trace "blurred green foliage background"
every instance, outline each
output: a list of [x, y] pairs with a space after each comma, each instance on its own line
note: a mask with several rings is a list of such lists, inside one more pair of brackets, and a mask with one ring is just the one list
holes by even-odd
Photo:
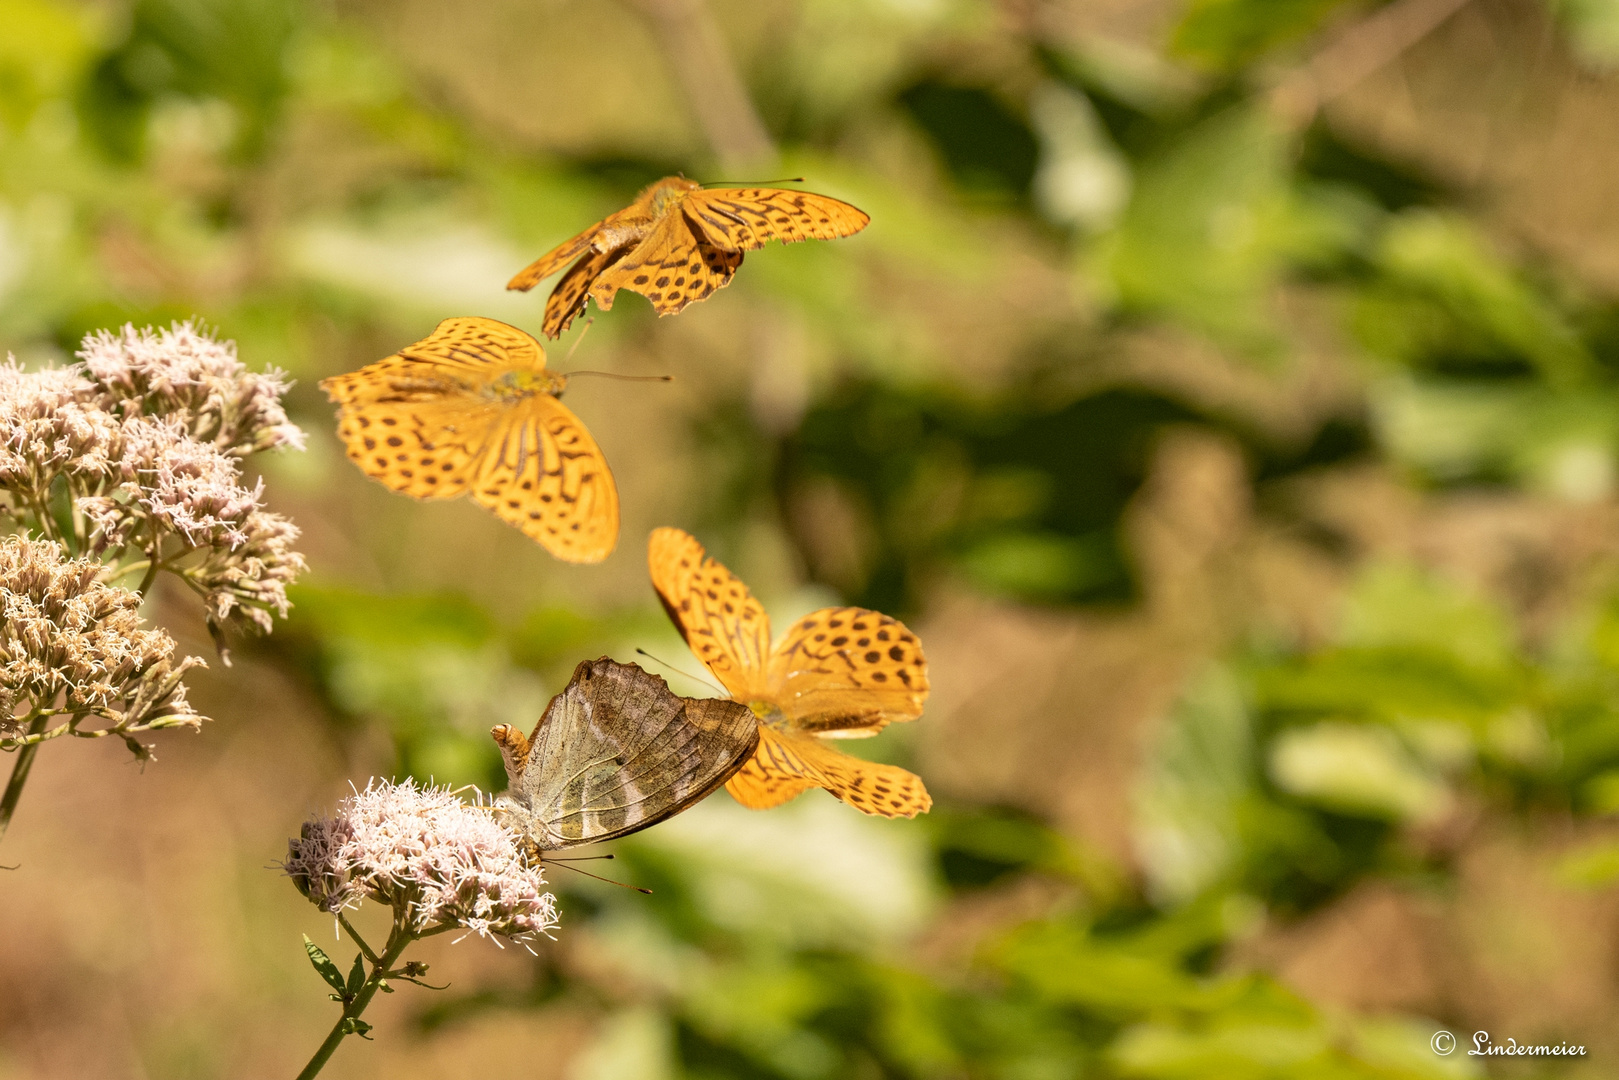
[[[500, 787], [491, 724], [530, 725], [579, 659], [644, 649], [692, 669], [646, 583], [641, 543], [654, 525], [687, 527], [750, 583], [778, 620], [839, 600], [903, 617], [926, 644], [935, 690], [925, 717], [857, 748], [921, 772], [938, 801], [916, 822], [869, 821], [817, 792], [763, 815], [714, 799], [615, 848], [614, 874], [656, 891], [649, 899], [555, 869], [564, 924], [536, 956], [433, 941], [438, 993], [405, 989], [374, 1009], [378, 1041], [340, 1049], [331, 1075], [611, 1078], [1385, 1078], [1613, 1075], [1619, 1061], [1619, 199], [1619, 7], [1606, 0], [767, 0], [0, 0], [0, 346], [31, 363], [65, 362], [88, 330], [198, 316], [238, 342], [248, 364], [288, 368], [311, 448], [267, 463], [270, 502], [302, 525], [311, 566], [291, 621], [210, 673], [196, 696], [219, 724], [165, 744], [142, 776], [99, 746], [45, 754], [8, 843], [0, 996], [0, 1078], [290, 1075], [331, 1021], [297, 937], [331, 930], [268, 865], [303, 819], [374, 774]], [[602, 567], [563, 567], [474, 506], [414, 504], [366, 482], [343, 460], [317, 380], [385, 356], [449, 315], [486, 314], [537, 330], [544, 298], [503, 292], [508, 275], [663, 174], [715, 181], [797, 176], [872, 213], [858, 238], [754, 253], [731, 287], [669, 321], [630, 296], [552, 350], [554, 366], [676, 375], [669, 387], [582, 382], [568, 397], [613, 462], [626, 508], [620, 548]], [[1586, 1058], [1508, 1062], [1467, 1057], [1472, 1034], [1587, 1046]], [[161, 596], [152, 616], [184, 633], [184, 597]], [[1462, 1036], [1454, 1055], [1430, 1049], [1440, 1028]]]

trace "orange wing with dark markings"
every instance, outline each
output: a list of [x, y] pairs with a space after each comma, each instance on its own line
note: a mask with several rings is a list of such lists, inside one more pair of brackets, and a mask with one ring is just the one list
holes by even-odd
[[760, 721], [760, 744], [750, 761], [729, 781], [727, 788], [742, 805], [761, 809], [783, 804], [811, 787], [820, 787], [868, 814], [910, 817], [932, 804], [922, 780], [905, 770], [853, 757], [825, 744], [821, 739], [872, 735], [889, 723], [919, 717], [929, 689], [926, 666], [919, 641], [901, 622], [875, 612], [857, 608], [822, 609], [796, 621], [781, 642], [771, 649], [768, 617], [746, 586], [686, 532], [661, 527], [649, 539], [649, 571], [663, 605], [695, 653], [737, 701], [747, 704]]
[[869, 216], [847, 203], [814, 193], [770, 188], [728, 188], [707, 190], [682, 177], [666, 177], [640, 192], [633, 203], [552, 249], [509, 280], [507, 289], [526, 290], [568, 265], [568, 270], [547, 301], [543, 332], [557, 338], [591, 297], [606, 311], [620, 289], [644, 294], [660, 316], [674, 314], [730, 283], [746, 252], [773, 240], [789, 243], [812, 239], [836, 239], [857, 233], [869, 223]]
[[466, 494], [567, 562], [598, 562], [614, 548], [620, 521], [616, 485], [603, 453], [577, 418], [554, 397], [562, 381], [545, 373], [543, 348], [530, 335], [496, 320], [468, 317], [443, 320], [430, 336], [358, 371], [328, 378], [320, 384], [339, 407], [339, 431], [349, 457], [369, 476], [395, 491], [422, 499], [444, 499]]
[[790, 243], [816, 239], [828, 240], [847, 237], [863, 230], [869, 224], [870, 216], [848, 203], [815, 193], [770, 188], [703, 189], [689, 193], [681, 205], [684, 213], [713, 246], [728, 251], [756, 250], [772, 240]]
[[812, 787], [819, 787], [866, 814], [891, 818], [915, 816], [931, 808], [931, 798], [920, 778], [902, 768], [859, 759], [835, 749], [806, 734], [779, 731], [761, 724], [759, 745], [747, 762], [726, 782], [727, 791], [741, 804], [752, 809], [767, 809], [784, 804]]

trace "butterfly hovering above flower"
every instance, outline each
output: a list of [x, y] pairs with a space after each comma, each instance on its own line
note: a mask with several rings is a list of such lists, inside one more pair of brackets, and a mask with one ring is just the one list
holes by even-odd
[[579, 563], [601, 562], [614, 548], [619, 527], [618, 492], [606, 459], [584, 425], [558, 400], [568, 377], [547, 371], [541, 343], [522, 330], [486, 317], [460, 317], [443, 320], [430, 336], [355, 372], [328, 378], [319, 384], [339, 407], [339, 431], [348, 455], [367, 475], [395, 491], [421, 499], [446, 499], [466, 494], [564, 560]]
[[501, 750], [509, 781], [508, 791], [496, 801], [496, 810], [515, 823], [539, 851], [551, 851], [621, 837], [669, 818], [711, 794], [749, 760], [758, 742], [758, 727], [747, 707], [717, 698], [689, 699], [674, 694], [663, 679], [635, 666], [604, 658], [579, 664], [568, 686], [550, 702], [535, 730], [526, 738], [511, 725], [498, 725], [490, 732]]
[[660, 527], [650, 536], [648, 558], [652, 582], [664, 606], [688, 644], [736, 702], [744, 703], [759, 722], [759, 745], [748, 762], [727, 782], [727, 791], [747, 808], [763, 809], [781, 805], [809, 788], [820, 787], [865, 813], [889, 817], [912, 817], [931, 808], [931, 799], [921, 779], [906, 770], [853, 757], [826, 744], [827, 739], [873, 736], [890, 722], [912, 720], [920, 715], [930, 686], [920, 641], [900, 622], [877, 612], [851, 607], [822, 609], [798, 619], [772, 648], [769, 618], [746, 586], [685, 531]]
[[837, 239], [859, 233], [869, 222], [869, 216], [852, 205], [814, 193], [760, 187], [707, 189], [682, 177], [665, 177], [640, 192], [633, 203], [549, 251], [511, 279], [506, 288], [526, 291], [573, 261], [547, 300], [542, 327], [546, 335], [555, 339], [583, 309], [591, 297], [603, 311], [611, 308], [617, 290], [627, 289], [647, 296], [659, 316], [674, 314], [728, 284], [748, 251], [760, 248], [771, 239], [788, 243], [812, 239]]

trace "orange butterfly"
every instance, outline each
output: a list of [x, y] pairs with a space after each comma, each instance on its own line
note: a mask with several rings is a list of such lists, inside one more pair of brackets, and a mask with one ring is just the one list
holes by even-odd
[[612, 472], [589, 432], [558, 399], [566, 385], [566, 376], [546, 371], [543, 347], [525, 331], [488, 318], [464, 317], [443, 320], [430, 336], [356, 372], [324, 379], [320, 385], [339, 407], [339, 432], [349, 456], [365, 473], [391, 489], [421, 499], [447, 499], [466, 493], [567, 562], [601, 562], [615, 546], [619, 525], [618, 495]]
[[931, 799], [920, 778], [903, 769], [855, 758], [826, 745], [822, 739], [872, 736], [890, 722], [918, 718], [930, 687], [920, 641], [901, 623], [880, 613], [851, 607], [822, 609], [797, 620], [773, 649], [769, 619], [747, 587], [688, 534], [675, 528], [658, 528], [650, 536], [648, 558], [653, 585], [687, 643], [735, 700], [747, 704], [759, 721], [759, 745], [746, 765], [727, 782], [727, 790], [746, 807], [763, 809], [781, 805], [811, 787], [820, 787], [865, 813], [889, 817], [912, 817], [931, 808]]
[[727, 188], [704, 190], [698, 183], [679, 177], [667, 177], [642, 190], [633, 203], [548, 252], [510, 280], [507, 289], [527, 291], [577, 257], [547, 300], [542, 328], [547, 337], [557, 338], [593, 297], [602, 310], [610, 309], [619, 288], [646, 295], [660, 316], [675, 313], [728, 284], [747, 251], [761, 248], [769, 240], [794, 241], [843, 238], [863, 230], [870, 216], [847, 203], [812, 193], [770, 188]]

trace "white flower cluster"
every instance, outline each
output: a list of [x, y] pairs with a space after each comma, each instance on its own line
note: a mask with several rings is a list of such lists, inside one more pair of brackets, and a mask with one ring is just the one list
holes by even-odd
[[86, 337], [76, 366], [25, 372], [10, 358], [0, 371], [0, 507], [17, 525], [56, 540], [71, 552], [95, 556], [121, 573], [170, 571], [203, 596], [214, 624], [234, 619], [269, 630], [273, 614], [287, 613], [286, 587], [306, 566], [292, 546], [299, 533], [289, 520], [262, 508], [263, 483], [245, 484], [239, 460], [256, 451], [303, 444], [303, 433], [288, 421], [281, 400], [289, 385], [281, 372], [251, 373], [239, 361], [231, 342], [219, 342], [185, 322], [164, 330], [125, 328]]
[[415, 933], [448, 923], [482, 936], [500, 936], [522, 941], [558, 925], [554, 897], [545, 890], [541, 870], [524, 859], [521, 838], [498, 823], [486, 808], [468, 805], [443, 787], [419, 788], [408, 778], [402, 785], [378, 780], [340, 803], [335, 815], [306, 822], [299, 838], [291, 840], [284, 869], [304, 895], [323, 910], [335, 913], [358, 905], [366, 896], [391, 906]]

